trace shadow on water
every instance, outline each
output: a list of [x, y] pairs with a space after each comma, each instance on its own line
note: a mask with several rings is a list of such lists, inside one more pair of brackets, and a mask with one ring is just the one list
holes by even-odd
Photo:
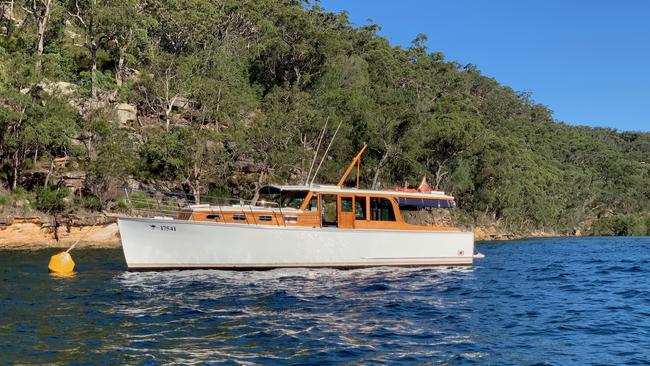
[[348, 362], [361, 363], [400, 362], [404, 363], [503, 364], [613, 364], [650, 362], [647, 350], [637, 345], [650, 342], [650, 285], [647, 279], [650, 262], [650, 239], [574, 238], [481, 243], [480, 250], [488, 256], [472, 268], [380, 268], [342, 271], [329, 269], [295, 269], [254, 272], [205, 271], [126, 272], [120, 250], [80, 250], [73, 254], [78, 266], [76, 276], [66, 278], [50, 277], [45, 270], [51, 251], [14, 252], [0, 251], [0, 308], [0, 357], [12, 363], [202, 363], [206, 362], [319, 364]]

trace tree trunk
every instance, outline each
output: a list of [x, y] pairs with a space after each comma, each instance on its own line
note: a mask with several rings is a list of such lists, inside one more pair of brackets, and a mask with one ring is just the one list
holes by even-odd
[[18, 150], [16, 150], [14, 154], [13, 163], [13, 169], [12, 186], [12, 190], [14, 190], [17, 188], [18, 172]]
[[123, 76], [124, 58], [123, 54], [120, 50], [120, 54], [116, 63], [115, 68], [115, 78], [116, 84], [118, 88], [122, 86], [123, 82]]
[[48, 186], [49, 180], [51, 176], [54, 166], [54, 161], [52, 158], [48, 172], [45, 179], [43, 187], [45, 188]]
[[93, 99], [97, 99], [98, 95], [96, 82], [97, 60], [97, 47], [94, 41], [93, 41], [90, 46], [91, 58], [91, 95]]
[[52, 0], [43, 1], [44, 8], [42, 14], [36, 14], [36, 9], [32, 9], [37, 17], [37, 54], [36, 69], [39, 73], [42, 69], [42, 56], [44, 49], [44, 39], [47, 25], [49, 18]]
[[117, 39], [115, 39], [115, 43], [118, 44], [118, 59], [115, 66], [115, 76], [116, 84], [118, 88], [122, 86], [123, 82], [124, 72], [124, 56], [127, 50], [129, 45], [132, 41], [133, 35], [133, 31], [129, 30], [128, 34], [123, 44], [120, 45]]
[[169, 132], [170, 120], [169, 115], [171, 111], [172, 104], [171, 103], [165, 111], [165, 129], [168, 133]]
[[11, 37], [14, 29], [14, 1], [12, 0], [8, 2], [8, 9], [4, 10], [9, 13], [8, 14], [8, 24], [6, 28], [6, 35], [9, 39]]
[[89, 162], [94, 160], [94, 156], [92, 144], [92, 134], [84, 135], [81, 139], [86, 151], [87, 159]]
[[201, 185], [200, 181], [201, 175], [202, 175], [200, 166], [198, 163], [194, 163], [192, 172], [194, 184], [190, 184], [194, 198], [196, 204], [200, 204], [200, 191]]
[[447, 160], [443, 161], [437, 161], [437, 168], [435, 174], [435, 185], [434, 190], [439, 190], [440, 186], [445, 175], [447, 175], [447, 172], [443, 170]]
[[380, 173], [383, 166], [386, 162], [389, 154], [387, 150], [382, 157], [375, 170], [374, 176], [373, 177], [371, 189], [377, 189], [377, 186]]
[[217, 114], [215, 122], [215, 127], [217, 130], [218, 132], [219, 128], [219, 115], [221, 99], [222, 92], [222, 88], [220, 87], [218, 90], [218, 94], [216, 106], [216, 112]]
[[165, 118], [166, 126], [165, 124], [166, 131], [169, 131], [170, 121], [169, 116], [174, 104], [177, 97], [176, 95], [170, 99], [170, 84], [172, 77], [170, 74], [170, 69], [168, 68], [165, 73], [165, 79], [164, 102], [166, 103], [165, 108], [166, 106], [165, 113]]
[[192, 190], [193, 197], [195, 202], [195, 204], [200, 204], [200, 191], [197, 187], [198, 183], [193, 184], [195, 185], [190, 184], [190, 186]]
[[254, 205], [257, 201], [259, 198], [259, 190], [261, 187], [261, 185], [265, 179], [266, 175], [266, 172], [262, 172], [258, 175], [258, 179], [255, 185], [255, 192], [250, 204]]

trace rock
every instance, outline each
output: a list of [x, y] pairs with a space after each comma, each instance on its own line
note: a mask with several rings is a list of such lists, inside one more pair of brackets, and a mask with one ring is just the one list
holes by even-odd
[[[15, 16], [12, 13], [12, 6], [9, 5], [14, 3], [13, 2], [4, 4], [4, 2], [0, 4], [0, 19], [10, 19]], [[6, 27], [2, 27], [6, 32]]]
[[66, 187], [72, 189], [70, 190], [74, 192], [83, 186], [86, 177], [86, 173], [82, 171], [69, 171], [71, 172], [66, 172], [62, 174], [62, 178]]
[[190, 100], [184, 97], [177, 97], [172, 104], [172, 107], [176, 109], [186, 109], [189, 105]]
[[69, 96], [75, 93], [77, 89], [76, 85], [72, 83], [62, 81], [52, 82], [43, 81], [37, 85], [42, 88], [46, 92], [49, 94], [55, 95]]
[[66, 156], [64, 157], [58, 157], [53, 159], [53, 162], [54, 166], [61, 167], [65, 167], [68, 161], [68, 157]]
[[86, 247], [120, 247], [120, 242], [119, 231], [116, 223], [109, 223], [99, 224], [94, 227], [85, 225], [83, 226], [75, 225], [67, 228], [61, 223], [57, 230], [54, 228], [53, 223], [45, 223], [41, 224], [41, 221], [29, 218], [16, 218], [13, 223], [2, 228], [2, 235], [0, 235], [0, 248], [7, 249], [19, 248], [23, 249], [30, 248], [36, 249], [41, 248], [61, 247], [66, 248], [74, 243], [79, 242], [77, 248]]
[[126, 181], [127, 187], [128, 189], [137, 190], [141, 189], [141, 185], [140, 182], [132, 178], [128, 178]]
[[495, 226], [477, 226], [473, 229], [475, 240], [497, 240], [501, 237], [503, 237], [503, 235], [499, 233]]
[[130, 121], [137, 121], [137, 109], [135, 106], [125, 103], [120, 103], [115, 106], [117, 113], [118, 120], [121, 124], [125, 124]]
[[62, 178], [64, 179], [73, 180], [81, 180], [85, 179], [86, 175], [87, 174], [83, 171], [69, 171], [71, 172], [66, 172], [62, 174]]
[[141, 72], [135, 69], [129, 68], [128, 67], [125, 71], [125, 78], [127, 78], [134, 82], [139, 82], [141, 79]]
[[13, 206], [16, 208], [22, 208], [29, 207], [30, 205], [30, 201], [26, 199], [20, 199], [15, 201], [14, 200]]

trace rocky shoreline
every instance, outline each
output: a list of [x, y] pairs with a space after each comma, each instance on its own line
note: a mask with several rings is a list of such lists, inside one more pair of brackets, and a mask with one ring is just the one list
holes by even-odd
[[0, 224], [0, 249], [34, 249], [57, 248], [66, 248], [79, 240], [78, 248], [116, 248], [121, 246], [118, 227], [114, 219], [104, 216], [96, 217], [92, 220], [88, 219], [76, 220], [68, 218], [64, 220], [56, 219], [47, 220], [42, 217], [22, 217], [4, 218]]
[[[36, 216], [32, 217], [13, 217], [0, 219], [0, 249], [29, 249], [66, 248], [79, 240], [78, 248], [119, 248], [121, 244], [118, 227], [114, 218], [102, 215], [91, 217], [84, 217], [48, 218]], [[570, 235], [552, 232], [536, 231], [521, 233], [504, 233], [495, 226], [481, 226], [473, 228], [476, 241], [503, 240], [512, 240], [533, 237], [581, 236], [579, 232]]]

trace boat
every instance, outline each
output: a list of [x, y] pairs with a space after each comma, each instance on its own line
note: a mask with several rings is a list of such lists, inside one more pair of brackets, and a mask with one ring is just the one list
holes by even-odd
[[[155, 204], [133, 204], [141, 195], [131, 193], [129, 200], [139, 213], [118, 217], [118, 223], [126, 265], [131, 270], [199, 269], [254, 270], [299, 267], [355, 268], [385, 266], [471, 266], [475, 258], [473, 233], [451, 226], [409, 223], [409, 213], [420, 210], [454, 209], [455, 205], [454, 197], [431, 189], [424, 178], [418, 189], [371, 190], [359, 188], [360, 160], [366, 145], [351, 162], [336, 186], [307, 183], [296, 185], [268, 185], [259, 189], [256, 199], [249, 201], [238, 199], [198, 204], [196, 202], [172, 209], [159, 198]], [[345, 186], [346, 181], [356, 166], [356, 185], [352, 187]], [[150, 215], [142, 214], [144, 208], [150, 210]]]

